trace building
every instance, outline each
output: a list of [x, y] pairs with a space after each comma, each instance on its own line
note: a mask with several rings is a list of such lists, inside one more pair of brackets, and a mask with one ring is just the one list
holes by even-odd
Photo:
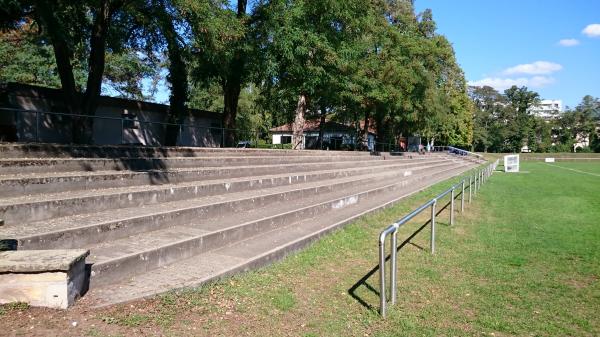
[[562, 100], [556, 100], [544, 99], [537, 104], [531, 107], [529, 110], [532, 114], [548, 120], [554, 118], [563, 111], [563, 107]]
[[[72, 117], [66, 113], [61, 90], [14, 83], [0, 85], [0, 141], [67, 143], [72, 143]], [[132, 144], [154, 146], [164, 144], [167, 124], [165, 124], [170, 107], [162, 104], [104, 96], [100, 96], [94, 118], [92, 135], [94, 144], [104, 145], [115, 144]], [[222, 144], [221, 113], [189, 109], [188, 115], [181, 124], [177, 144], [181, 146], [197, 146], [218, 147]]]
[[[326, 121], [323, 126], [323, 148], [335, 150], [342, 149], [350, 149], [356, 147], [358, 143], [357, 131], [354, 126], [331, 121]], [[308, 149], [319, 148], [319, 135], [321, 128], [321, 121], [318, 119], [304, 121], [302, 147]], [[271, 129], [273, 144], [288, 144], [292, 143], [293, 132], [292, 123], [288, 123]], [[367, 148], [372, 151], [375, 145], [376, 132], [372, 122], [368, 133]], [[364, 127], [364, 121], [360, 121], [360, 125], [361, 134]]]

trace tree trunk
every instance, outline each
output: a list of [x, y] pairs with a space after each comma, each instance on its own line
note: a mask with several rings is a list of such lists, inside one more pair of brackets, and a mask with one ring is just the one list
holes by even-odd
[[369, 126], [370, 112], [368, 108], [365, 111], [364, 123], [363, 134], [363, 145], [365, 149], [370, 150], [369, 147]]
[[321, 112], [319, 128], [319, 136], [318, 140], [319, 148], [322, 149], [323, 149], [323, 143], [324, 131], [326, 120], [326, 115], [322, 112]]
[[[81, 100], [77, 90], [73, 73], [72, 60], [73, 54], [65, 39], [65, 35], [60, 31], [61, 25], [53, 13], [57, 10], [50, 7], [46, 1], [36, 1], [37, 14], [52, 43], [64, 97], [65, 106], [69, 113], [91, 116], [95, 114], [98, 98], [101, 92], [101, 87], [105, 64], [106, 37], [111, 16], [113, 11], [108, 0], [103, 0], [95, 14], [90, 40], [90, 52], [88, 60], [88, 76], [85, 93]], [[90, 143], [92, 139], [93, 118], [74, 117], [72, 125], [73, 142], [78, 143]]]
[[303, 149], [303, 130], [305, 122], [305, 115], [307, 107], [307, 100], [305, 94], [300, 94], [299, 97], [295, 114], [295, 118], [292, 129], [293, 135], [293, 149]]
[[[241, 50], [237, 49], [229, 66], [229, 74], [224, 80], [223, 88], [224, 94], [224, 107], [222, 124], [223, 124], [225, 139], [225, 144], [222, 146], [235, 146], [236, 125], [236, 121], [239, 98], [242, 84], [242, 75], [245, 65], [245, 56]], [[243, 19], [246, 14], [247, 0], [238, 0], [237, 7], [237, 16], [238, 20]]]
[[[46, 1], [36, 1], [36, 12], [43, 29], [49, 38], [52, 45], [58, 72], [61, 84], [63, 100], [65, 107], [66, 113], [75, 114], [80, 114], [79, 96], [76, 87], [71, 61], [73, 57], [73, 53], [64, 39], [63, 35], [60, 31], [60, 24], [55, 16], [53, 11]], [[72, 126], [73, 140], [77, 143], [78, 117], [72, 117]]]
[[[111, 11], [109, 0], [105, 0], [100, 2], [100, 6], [96, 11], [90, 38], [90, 53], [88, 59], [88, 66], [89, 68], [85, 94], [84, 93], [81, 108], [81, 114], [88, 116], [94, 116], [98, 103], [98, 99], [101, 93], [101, 88], [105, 65], [106, 38], [107, 38], [108, 27], [110, 23]], [[78, 143], [91, 143], [93, 140], [93, 118], [89, 118], [81, 117], [74, 130], [74, 141]]]
[[237, 85], [233, 84], [225, 85], [223, 86], [224, 96], [224, 102], [223, 125], [225, 137], [225, 142], [224, 146], [235, 146], [236, 128], [236, 120], [239, 98], [241, 90], [241, 84], [238, 79]]
[[163, 34], [167, 43], [167, 51], [170, 63], [169, 66], [169, 75], [167, 78], [171, 86], [170, 103], [169, 113], [166, 121], [170, 124], [166, 127], [165, 145], [172, 146], [176, 146], [181, 129], [180, 125], [184, 123], [187, 112], [186, 103], [188, 99], [188, 87], [187, 70], [186, 65], [183, 59], [183, 51], [177, 40], [177, 34], [170, 17], [165, 15], [161, 23]]

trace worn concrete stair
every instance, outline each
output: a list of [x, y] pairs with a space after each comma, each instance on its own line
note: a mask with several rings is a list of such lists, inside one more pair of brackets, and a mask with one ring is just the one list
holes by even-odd
[[159, 170], [181, 168], [202, 167], [255, 165], [304, 163], [308, 156], [312, 162], [348, 161], [352, 162], [373, 160], [374, 158], [367, 156], [333, 156], [324, 153], [323, 155], [301, 156], [296, 157], [272, 155], [268, 156], [216, 156], [194, 157], [172, 157], [158, 158], [136, 157], [106, 158], [22, 158], [0, 159], [0, 173], [43, 173], [52, 170], [64, 172], [71, 171], [129, 170]]
[[[188, 237], [171, 243], [177, 255], [169, 262], [170, 255], [165, 253], [165, 247], [131, 253], [120, 260], [130, 266], [137, 265], [137, 271], [141, 273], [119, 281], [114, 280], [108, 284], [98, 283], [87, 300], [92, 306], [103, 306], [149, 296], [172, 289], [193, 286], [212, 281], [231, 274], [255, 268], [269, 263], [303, 247], [308, 243], [331, 231], [363, 215], [391, 205], [405, 197], [437, 182], [453, 176], [464, 171], [470, 165], [461, 165], [450, 169], [442, 170], [428, 179], [423, 179], [394, 187], [381, 187], [306, 206], [299, 209], [265, 217], [226, 229], [226, 231], [242, 231], [248, 226], [246, 235], [229, 237], [228, 233], [216, 232], [200, 233], [196, 239]], [[109, 255], [101, 255], [111, 250], [109, 245], [95, 248], [98, 254], [92, 257], [101, 261]], [[161, 257], [153, 260], [166, 262], [148, 267], [148, 263], [139, 263], [153, 254], [157, 254]], [[177, 233], [183, 229], [179, 227], [170, 232]], [[263, 225], [263, 230], [259, 231], [254, 228]], [[211, 243], [201, 244], [212, 237]], [[257, 219], [263, 214], [256, 214]], [[187, 228], [183, 232], [190, 233]], [[159, 238], [152, 242], [160, 242]], [[213, 241], [221, 241], [217, 245]]]
[[17, 226], [8, 226], [0, 230], [0, 234], [18, 239], [21, 247], [28, 249], [38, 249], [45, 247], [77, 248], [81, 245], [111, 240], [142, 231], [154, 230], [166, 226], [186, 223], [199, 217], [212, 218], [227, 214], [279, 202], [283, 200], [288, 202], [354, 186], [365, 186], [362, 184], [374, 184], [384, 180], [403, 178], [404, 175], [431, 172], [438, 167], [448, 167], [453, 163], [445, 162], [379, 173], [373, 173], [329, 179], [323, 181], [301, 182], [259, 189], [254, 189], [189, 199], [123, 208], [117, 212], [113, 209], [97, 212], [89, 212], [85, 214], [52, 218], [48, 220], [27, 222]]
[[[281, 174], [289, 172], [298, 171], [298, 164], [275, 164], [220, 167], [198, 167], [163, 170], [125, 171], [105, 170], [93, 171], [55, 172], [25, 173], [21, 172], [4, 174], [0, 173], [0, 189], [4, 192], [3, 197], [10, 197], [46, 193], [54, 193], [58, 192], [147, 185], [171, 184], [194, 181], [253, 176]], [[385, 161], [379, 160], [372, 160], [356, 161], [352, 163], [352, 168], [367, 167], [375, 167], [381, 165], [388, 165], [392, 163], [415, 163], [419, 161], [433, 160], [432, 158], [422, 157], [413, 158], [401, 157], [392, 157]], [[332, 162], [306, 162], [301, 164], [301, 172], [307, 172], [326, 170], [338, 170], [348, 168], [348, 161], [334, 161]]]
[[[323, 151], [317, 150], [306, 150], [300, 151], [280, 149], [231, 148], [185, 147], [160, 147], [125, 145], [74, 145], [30, 143], [0, 143], [0, 158], [109, 158], [132, 157], [160, 158], [173, 157], [203, 157], [208, 155], [247, 156], [258, 156], [263, 155], [272, 156], [291, 155], [296, 157], [301, 156], [323, 155]], [[327, 154], [331, 156], [371, 156], [369, 152], [328, 151]]]
[[184, 183], [172, 184], [129, 186], [125, 187], [63, 192], [21, 196], [4, 199], [0, 201], [0, 217], [9, 222], [25, 222], [50, 219], [57, 217], [128, 207], [133, 207], [221, 194], [308, 182], [367, 174], [390, 172], [405, 168], [422, 167], [444, 163], [443, 159], [409, 162], [404, 160], [390, 161], [382, 161], [385, 165], [306, 172], [298, 171], [284, 174], [255, 176], [227, 179], [196, 181]]
[[[404, 189], [410, 184], [419, 184], [422, 180], [432, 177], [421, 174], [407, 179], [399, 179], [392, 183], [382, 180], [369, 184], [372, 188], [366, 191], [360, 185], [315, 195], [310, 198], [305, 197], [299, 200], [294, 200], [292, 205], [279, 205], [275, 208], [269, 204], [249, 209], [238, 209], [236, 217], [227, 217], [193, 220], [189, 223], [135, 235], [118, 240], [105, 241], [101, 244], [89, 246], [92, 252], [91, 259], [94, 263], [92, 270], [92, 279], [93, 285], [111, 284], [120, 279], [166, 265], [175, 261], [214, 249], [304, 218], [310, 217], [351, 206], [364, 201], [371, 197]], [[439, 171], [434, 168], [435, 176], [456, 170], [456, 167], [447, 166]]]
[[[0, 228], [0, 238], [18, 239], [19, 249], [79, 248], [90, 249], [91, 279], [90, 303], [101, 305], [124, 301], [177, 287], [196, 284], [265, 263], [290, 251], [361, 214], [384, 206], [406, 195], [475, 166], [473, 162], [445, 154], [406, 156], [372, 155], [363, 152], [224, 149], [60, 146], [0, 145], [0, 217], [6, 221]], [[167, 271], [183, 270], [196, 259], [195, 267], [184, 275], [194, 275], [195, 281], [180, 275], [169, 275]], [[148, 288], [138, 283], [153, 278], [155, 287]], [[229, 256], [216, 261], [210, 261], [211, 256]], [[140, 288], [127, 295], [131, 285]]]

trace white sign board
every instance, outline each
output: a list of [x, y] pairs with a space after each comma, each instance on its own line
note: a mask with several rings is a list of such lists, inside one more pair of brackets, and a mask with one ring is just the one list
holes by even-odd
[[507, 172], [519, 172], [519, 155], [508, 155], [504, 156], [504, 171]]
[[555, 162], [555, 158], [545, 158], [545, 162], [548, 163], [553, 163]]

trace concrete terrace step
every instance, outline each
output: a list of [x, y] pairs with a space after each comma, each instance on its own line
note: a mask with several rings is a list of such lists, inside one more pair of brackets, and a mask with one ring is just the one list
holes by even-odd
[[[278, 207], [268, 207], [259, 211], [252, 209], [250, 214], [244, 214], [240, 219], [247, 220], [243, 223], [225, 223], [212, 221], [196, 222], [184, 225], [143, 233], [118, 240], [107, 241], [101, 244], [88, 247], [92, 252], [92, 286], [111, 283], [182, 259], [220, 247], [301, 219], [339, 210], [363, 202], [377, 195], [403, 189], [411, 184], [418, 185], [424, 180], [433, 178], [429, 176], [417, 175], [413, 177], [392, 182], [381, 183], [368, 190], [354, 186], [326, 195], [315, 196], [310, 203], [301, 208], [297, 202], [292, 210], [282, 210]], [[433, 172], [433, 177], [445, 174], [450, 171], [455, 171], [457, 166]], [[251, 217], [257, 220], [248, 221]]]
[[384, 160], [383, 156], [330, 156], [324, 150], [321, 155], [307, 156], [218, 156], [194, 157], [172, 157], [160, 158], [138, 157], [106, 158], [20, 158], [0, 159], [0, 174], [34, 173], [80, 171], [130, 170], [160, 170], [178, 168], [205, 167], [218, 167], [252, 165], [283, 164], [314, 162], [361, 161]]
[[[328, 207], [322, 207], [320, 211], [305, 211], [311, 208], [319, 208], [318, 204], [296, 211], [303, 212], [301, 216], [292, 216], [276, 221], [265, 220], [264, 229], [251, 236], [239, 237], [235, 236], [228, 241], [222, 240], [226, 245], [214, 248], [209, 245], [202, 247], [192, 245], [187, 254], [193, 254], [188, 258], [175, 247], [183, 245], [183, 241], [171, 242], [172, 250], [177, 258], [170, 258], [163, 248], [162, 256], [158, 247], [155, 251], [159, 258], [168, 261], [163, 265], [157, 264], [144, 272], [144, 265], [137, 270], [143, 273], [117, 282], [112, 282], [108, 285], [104, 285], [100, 282], [94, 286], [84, 301], [93, 306], [103, 306], [149, 296], [176, 288], [195, 286], [229, 275], [261, 266], [303, 247], [310, 242], [362, 215], [392, 204], [404, 197], [444, 179], [454, 176], [474, 166], [471, 162], [457, 165], [450, 169], [441, 171], [426, 179], [402, 186], [401, 188], [379, 189], [380, 193], [371, 193], [368, 198], [358, 197], [357, 202], [346, 203], [344, 207], [332, 208], [337, 201], [331, 200]], [[151, 256], [142, 254], [137, 254], [138, 262]], [[258, 222], [253, 222], [244, 225], [251, 226]], [[101, 272], [101, 262], [96, 269]], [[209, 235], [200, 233], [205, 237]]]
[[384, 182], [390, 179], [400, 179], [411, 174], [425, 174], [439, 168], [461, 165], [453, 162], [447, 162], [417, 170], [412, 168], [390, 172], [363, 175], [261, 189], [171, 202], [165, 202], [154, 205], [119, 209], [79, 215], [75, 215], [21, 224], [14, 226], [6, 225], [0, 228], [0, 237], [18, 239], [21, 249], [60, 248], [82, 247], [86, 245], [115, 239], [147, 231], [189, 223], [200, 218], [215, 218], [282, 202], [294, 203], [305, 198], [314, 198], [321, 194], [356, 186], [362, 187]]
[[375, 167], [353, 168], [307, 172], [293, 172], [288, 174], [256, 176], [221, 180], [212, 180], [173, 184], [129, 186], [125, 187], [91, 190], [73, 191], [0, 199], [0, 218], [4, 219], [7, 225], [47, 219], [58, 217], [126, 207], [135, 207], [165, 202], [195, 198], [212, 195], [228, 193], [315, 181], [397, 170], [405, 168], [412, 168], [425, 167], [447, 162], [442, 160], [421, 162], [399, 163], [388, 162], [390, 165], [380, 165]]
[[[231, 178], [262, 175], [279, 174], [302, 171], [307, 172], [330, 169], [341, 170], [349, 167], [348, 161], [334, 161], [296, 164], [254, 165], [227, 167], [209, 167], [140, 171], [108, 171], [23, 173], [0, 175], [0, 189], [2, 193], [1, 197], [5, 198], [36, 194], [61, 192], [145, 185], [174, 184], [202, 180]], [[405, 157], [394, 157], [384, 160], [356, 161], [352, 163], [352, 167], [373, 167], [398, 163], [422, 163], [446, 159], [441, 157], [434, 157], [424, 156], [413, 159]]]
[[[315, 154], [319, 155], [325, 151], [319, 150], [308, 150], [268, 149], [246, 148], [219, 148], [197, 147], [160, 147], [125, 145], [76, 145], [54, 144], [42, 144], [38, 143], [24, 144], [0, 143], [0, 158], [21, 158], [25, 157], [34, 158], [43, 158], [47, 157], [58, 158], [103, 158], [126, 157], [153, 157], [157, 158], [172, 157], [194, 157], [198, 156], [203, 157], [209, 155], [247, 156], [274, 155], [310, 156]], [[328, 154], [332, 156], [340, 155], [347, 156], [369, 156], [369, 152], [359, 151], [327, 151]]]

